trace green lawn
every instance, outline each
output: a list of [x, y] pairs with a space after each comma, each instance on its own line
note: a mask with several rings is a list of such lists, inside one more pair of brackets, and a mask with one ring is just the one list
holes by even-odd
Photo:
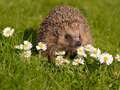
[[[0, 0], [0, 90], [94, 90], [120, 90], [120, 62], [115, 62], [113, 63], [109, 66], [103, 65], [99, 65], [95, 63], [92, 62], [86, 65], [74, 66], [71, 65], [63, 66], [59, 68], [51, 64], [46, 61], [46, 58], [41, 57], [41, 58], [36, 54], [32, 55], [31, 60], [30, 58], [30, 63], [24, 62], [23, 58], [19, 57], [18, 53], [15, 51], [14, 46], [23, 42], [23, 40], [24, 32], [30, 28], [34, 28], [34, 32], [39, 26], [39, 25], [42, 21], [47, 15], [50, 10], [57, 5], [61, 5], [63, 4], [68, 5], [79, 8], [81, 11], [86, 17], [89, 23], [94, 40], [94, 46], [98, 47], [103, 51], [107, 51], [115, 56], [116, 52], [120, 54], [120, 0]], [[10, 26], [15, 28], [15, 34], [10, 38], [6, 38], [2, 36], [2, 31], [6, 26]], [[32, 40], [30, 36], [27, 40]]]

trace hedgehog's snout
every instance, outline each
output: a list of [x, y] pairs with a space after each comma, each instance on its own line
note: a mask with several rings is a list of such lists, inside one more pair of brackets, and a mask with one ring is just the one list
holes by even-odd
[[80, 46], [81, 46], [81, 41], [80, 40], [76, 41], [74, 40], [72, 43], [72, 47], [75, 48], [76, 48]]
[[74, 38], [73, 41], [73, 47], [77, 48], [77, 47], [81, 46], [81, 42], [82, 43], [80, 39], [81, 38]]
[[76, 41], [75, 43], [75, 47], [77, 47], [81, 46], [81, 42], [80, 41]]

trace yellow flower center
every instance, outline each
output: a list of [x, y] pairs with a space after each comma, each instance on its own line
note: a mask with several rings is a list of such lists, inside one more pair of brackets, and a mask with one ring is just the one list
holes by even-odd
[[97, 54], [97, 50], [95, 50], [94, 53]]
[[79, 49], [79, 53], [82, 53], [83, 50], [81, 49]]
[[108, 61], [108, 57], [105, 56], [104, 59], [105, 63], [106, 62]]
[[40, 44], [39, 47], [42, 48], [45, 46], [42, 44]]

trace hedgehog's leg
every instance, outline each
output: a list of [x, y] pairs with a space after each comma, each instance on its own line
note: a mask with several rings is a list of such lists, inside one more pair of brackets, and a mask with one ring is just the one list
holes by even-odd
[[51, 47], [47, 47], [49, 48], [48, 51], [48, 60], [49, 62], [53, 62], [54, 64], [55, 55], [55, 51], [56, 53], [57, 47], [55, 46], [49, 46]]
[[70, 59], [74, 59], [77, 55], [77, 51], [75, 50], [71, 50], [70, 53]]

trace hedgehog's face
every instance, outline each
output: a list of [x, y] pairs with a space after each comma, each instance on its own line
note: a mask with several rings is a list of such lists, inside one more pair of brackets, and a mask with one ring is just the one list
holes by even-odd
[[75, 36], [72, 34], [68, 33], [64, 35], [64, 41], [67, 43], [68, 47], [72, 48], [76, 48], [82, 45], [80, 44], [82, 43], [80, 37], [80, 36], [75, 35]]
[[71, 49], [75, 49], [80, 46], [81, 46], [82, 42], [80, 34], [79, 30], [80, 32], [80, 30], [75, 29], [73, 30], [72, 28], [68, 28], [65, 32], [62, 32], [62, 33], [59, 37], [58, 41], [59, 45], [63, 46], [63, 47]]

